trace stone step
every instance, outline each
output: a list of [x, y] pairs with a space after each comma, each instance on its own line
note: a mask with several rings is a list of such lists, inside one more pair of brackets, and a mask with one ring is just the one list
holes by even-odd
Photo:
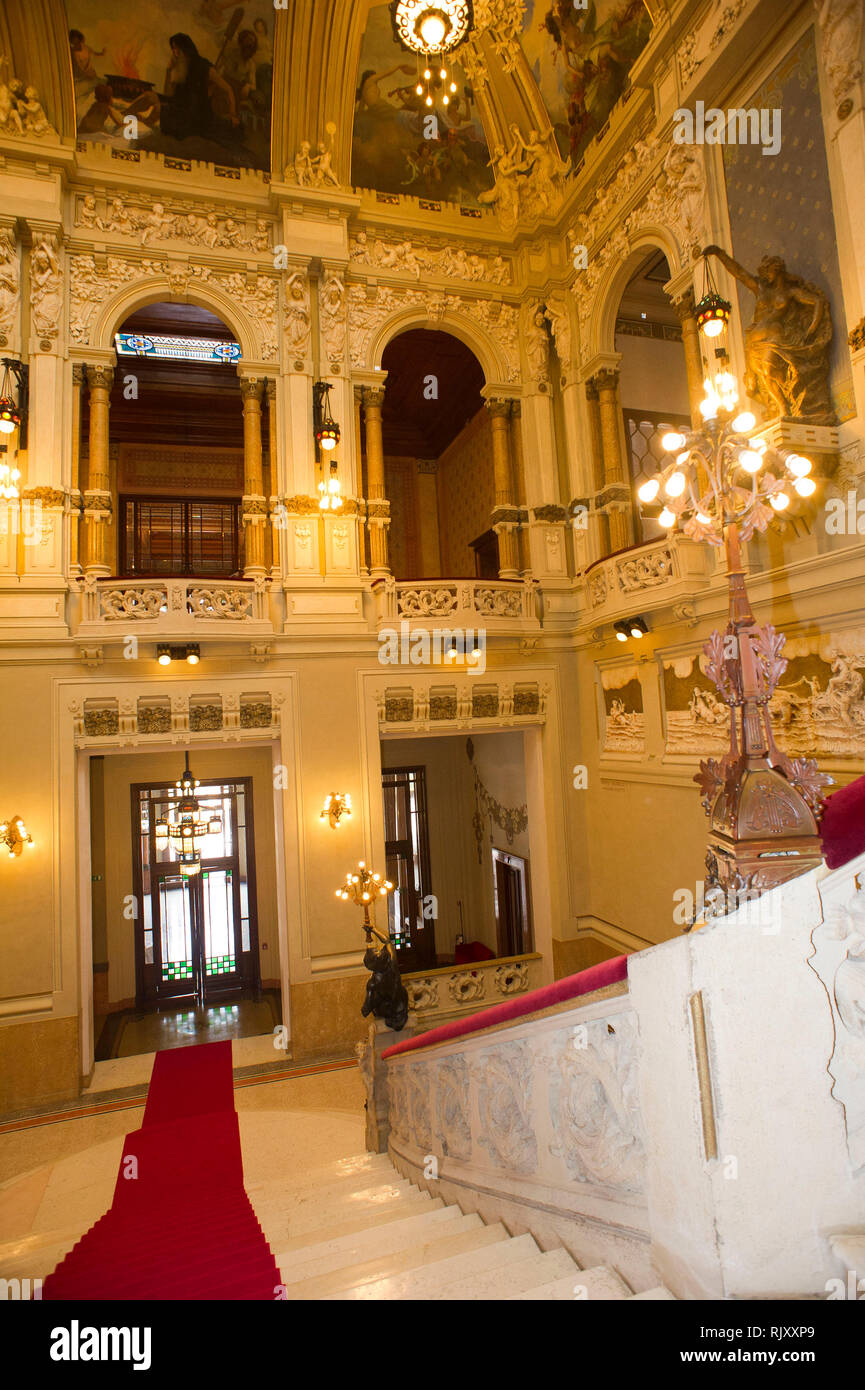
[[289, 1194], [256, 1200], [253, 1205], [257, 1218], [265, 1231], [271, 1233], [279, 1246], [301, 1232], [336, 1224], [342, 1219], [365, 1215], [395, 1204], [401, 1200], [418, 1201], [422, 1195], [404, 1179], [391, 1183], [379, 1183], [350, 1194]]
[[614, 1270], [605, 1266], [597, 1266], [586, 1269], [576, 1268], [562, 1277], [509, 1295], [507, 1301], [622, 1301], [633, 1297], [629, 1288]]
[[473, 1281], [479, 1284], [484, 1274], [493, 1274], [498, 1271], [503, 1274], [523, 1260], [539, 1253], [536, 1243], [531, 1235], [522, 1235], [480, 1249], [438, 1261], [432, 1266], [402, 1273], [393, 1277], [366, 1283], [359, 1287], [336, 1294], [327, 1295], [327, 1299], [360, 1299], [393, 1301], [419, 1299], [435, 1299], [450, 1296], [448, 1290], [467, 1281], [470, 1287]]
[[366, 1284], [390, 1280], [405, 1272], [429, 1267], [457, 1256], [496, 1245], [509, 1239], [507, 1231], [499, 1222], [485, 1227], [479, 1218], [464, 1217], [460, 1222], [452, 1222], [442, 1226], [440, 1238], [417, 1241], [408, 1248], [335, 1270], [330, 1273], [287, 1286], [288, 1300], [319, 1300], [339, 1291], [359, 1289]]
[[245, 1183], [248, 1195], [252, 1198], [254, 1194], [279, 1186], [281, 1190], [290, 1191], [300, 1190], [307, 1187], [320, 1187], [336, 1185], [343, 1181], [348, 1182], [371, 1175], [393, 1175], [395, 1171], [387, 1154], [360, 1154], [349, 1158], [345, 1158], [317, 1168], [309, 1168], [294, 1176], [281, 1175], [277, 1178], [267, 1178]]
[[[562, 1248], [548, 1252], [540, 1252], [518, 1262], [510, 1267], [496, 1267], [478, 1276], [467, 1276], [433, 1294], [408, 1295], [409, 1299], [421, 1296], [428, 1298], [454, 1301], [507, 1300], [515, 1293], [571, 1276], [575, 1283], [579, 1280], [581, 1272], [567, 1251]], [[493, 1247], [504, 1250], [507, 1246]]]
[[440, 1206], [433, 1211], [427, 1207], [418, 1215], [403, 1217], [375, 1226], [364, 1226], [361, 1230], [317, 1243], [282, 1249], [274, 1253], [285, 1283], [318, 1276], [344, 1267], [410, 1248], [428, 1239], [436, 1240], [463, 1221], [459, 1208], [455, 1206]]
[[82, 1233], [77, 1231], [61, 1235], [55, 1231], [10, 1242], [0, 1248], [0, 1278], [38, 1278], [44, 1280], [73, 1248]]
[[673, 1293], [663, 1286], [656, 1286], [648, 1290], [635, 1294], [630, 1295], [629, 1301], [678, 1301]]
[[414, 1195], [399, 1198], [365, 1211], [352, 1210], [347, 1215], [346, 1208], [336, 1213], [317, 1213], [318, 1221], [315, 1225], [297, 1217], [288, 1230], [288, 1223], [269, 1222], [256, 1215], [272, 1250], [278, 1249], [284, 1253], [305, 1246], [317, 1244], [346, 1235], [355, 1234], [375, 1226], [445, 1207], [441, 1198], [430, 1198], [429, 1194], [415, 1192]]
[[286, 1182], [279, 1178], [271, 1179], [246, 1187], [247, 1194], [257, 1206], [278, 1203], [299, 1205], [318, 1200], [341, 1199], [377, 1186], [387, 1185], [398, 1186], [404, 1190], [409, 1183], [390, 1166], [343, 1177], [331, 1177], [320, 1183], [308, 1182], [299, 1183]]

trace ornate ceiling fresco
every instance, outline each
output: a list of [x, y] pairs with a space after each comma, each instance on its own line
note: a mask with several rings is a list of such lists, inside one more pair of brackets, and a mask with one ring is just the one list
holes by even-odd
[[[422, 65], [395, 39], [387, 4], [378, 5], [371, 9], [362, 41], [353, 132], [351, 181], [355, 186], [476, 206], [478, 193], [492, 187], [490, 156], [484, 132], [474, 101], [474, 91], [458, 61], [449, 60], [447, 85], [433, 77], [434, 106], [430, 108], [416, 90]], [[451, 81], [457, 86], [454, 94], [449, 91]], [[424, 132], [435, 131], [432, 139]]]
[[222, 165], [269, 169], [275, 9], [270, 0], [147, 0], [145, 5], [107, 5], [104, 0], [67, 0], [78, 139], [131, 148], [123, 126], [131, 116], [138, 122], [138, 138], [131, 146], [183, 159], [209, 160]]
[[631, 66], [646, 45], [653, 25], [643, 0], [588, 0], [584, 9], [567, 0], [526, 0], [522, 42], [533, 76], [537, 82], [555, 130], [560, 153], [577, 163], [625, 90]]

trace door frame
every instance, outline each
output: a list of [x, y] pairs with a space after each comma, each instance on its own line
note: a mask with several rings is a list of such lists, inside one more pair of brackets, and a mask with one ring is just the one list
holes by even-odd
[[[491, 856], [493, 867], [493, 897], [495, 913], [498, 955], [505, 957], [515, 954], [520, 955], [534, 952], [534, 934], [531, 910], [532, 903], [529, 876], [529, 859], [492, 846]], [[523, 940], [519, 949], [516, 953], [502, 949], [502, 926], [498, 906], [497, 867], [499, 863], [516, 870], [520, 877], [520, 892], [523, 921]]]
[[[145, 966], [143, 932], [143, 890], [141, 868], [140, 795], [143, 790], [170, 790], [176, 783], [169, 780], [134, 783], [130, 785], [133, 849], [132, 861], [133, 875], [133, 890], [139, 914], [135, 919], [134, 947], [136, 983], [136, 1008], [157, 1007], [171, 997], [166, 995], [164, 1000], [145, 998], [142, 989]], [[243, 786], [245, 799], [245, 828], [247, 859], [247, 880], [249, 904], [250, 950], [254, 963], [254, 977], [260, 989], [261, 973], [260, 951], [257, 914], [258, 910], [254, 829], [253, 780], [252, 776], [236, 777], [228, 776], [210, 780], [215, 783]], [[180, 999], [188, 995], [176, 995]], [[203, 778], [202, 785], [208, 785]]]

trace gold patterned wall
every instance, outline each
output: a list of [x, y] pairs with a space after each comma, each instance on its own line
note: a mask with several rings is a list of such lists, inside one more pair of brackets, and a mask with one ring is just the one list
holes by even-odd
[[443, 572], [453, 577], [469, 577], [475, 574], [474, 554], [470, 543], [489, 529], [491, 515], [495, 502], [491, 428], [486, 409], [482, 408], [460, 433], [439, 460], [439, 511]]

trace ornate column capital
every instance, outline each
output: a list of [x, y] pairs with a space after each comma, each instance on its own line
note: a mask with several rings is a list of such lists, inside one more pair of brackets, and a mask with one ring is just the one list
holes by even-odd
[[250, 401], [260, 401], [262, 397], [265, 383], [263, 379], [252, 377], [240, 377], [240, 391], [244, 406]]
[[494, 398], [489, 399], [485, 402], [486, 408], [490, 416], [494, 420], [499, 419], [508, 420], [511, 415], [513, 403], [509, 398]]
[[73, 384], [76, 388], [80, 388], [84, 383], [86, 379], [86, 367], [84, 363], [77, 362], [73, 364], [72, 373]]
[[591, 378], [584, 383], [585, 388], [586, 400], [593, 402], [597, 402], [599, 398], [599, 392], [596, 378]]
[[383, 384], [379, 386], [365, 386], [362, 391], [364, 407], [368, 410], [379, 410], [382, 408], [385, 396], [385, 388]]
[[673, 308], [680, 322], [684, 324], [686, 320], [695, 318], [696, 302], [693, 287], [688, 287], [673, 299]]
[[98, 364], [86, 364], [86, 376], [90, 391], [102, 389], [110, 392], [114, 379], [114, 367]]
[[610, 392], [614, 392], [618, 390], [620, 374], [618, 369], [608, 368], [604, 368], [595, 374], [593, 380], [597, 387], [598, 392], [602, 394]]
[[277, 385], [275, 377], [269, 377], [265, 379], [265, 392], [269, 403], [274, 402], [276, 397], [276, 387]]

